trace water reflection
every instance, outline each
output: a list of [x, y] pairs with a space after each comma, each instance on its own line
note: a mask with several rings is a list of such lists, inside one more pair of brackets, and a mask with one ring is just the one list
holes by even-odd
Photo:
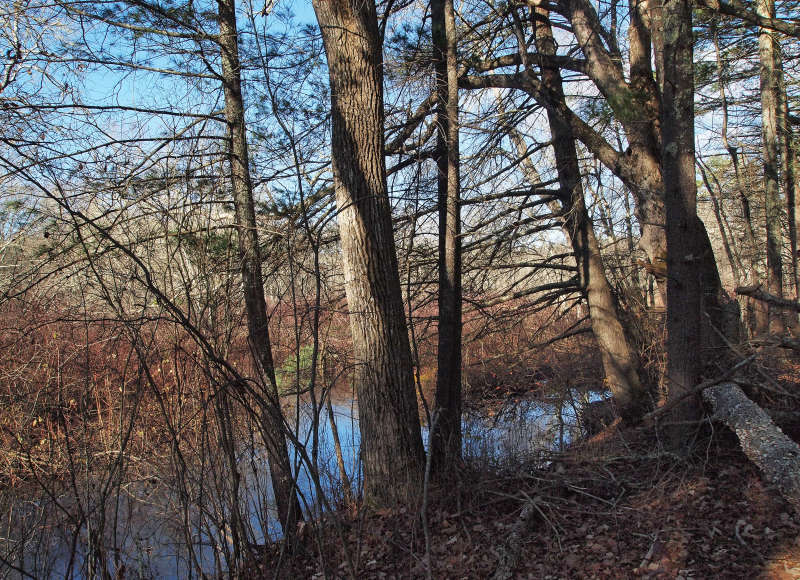
[[[91, 485], [81, 492], [46, 496], [36, 500], [11, 504], [7, 527], [0, 538], [0, 578], [90, 577], [103, 575], [102, 570], [119, 571], [123, 566], [125, 578], [188, 578], [222, 574], [228, 569], [230, 540], [225, 522], [226, 505], [214, 489], [203, 489], [202, 483], [193, 486], [196, 497], [187, 497], [185, 491], [163, 481], [146, 477], [100, 495]], [[602, 398], [605, 393], [574, 394], [556, 399], [511, 401], [492, 413], [466, 412], [462, 422], [465, 460], [493, 467], [535, 459], [545, 452], [562, 449], [580, 436], [579, 413], [581, 406]], [[353, 494], [357, 493], [361, 477], [358, 455], [360, 444], [356, 402], [348, 398], [332, 404], [335, 432], [339, 436], [341, 464], [336, 449], [334, 433], [327, 408], [314, 410], [308, 402], [293, 410], [297, 437], [306, 453], [294, 446], [291, 450], [299, 491], [306, 510], [313, 518], [343, 499], [341, 468], [351, 483]], [[263, 450], [257, 443], [242, 444], [238, 454], [241, 479], [240, 509], [249, 523], [248, 543], [260, 545], [279, 534], [268, 469]], [[212, 464], [194, 476], [200, 480], [222, 466]], [[427, 446], [427, 428], [422, 431]]]

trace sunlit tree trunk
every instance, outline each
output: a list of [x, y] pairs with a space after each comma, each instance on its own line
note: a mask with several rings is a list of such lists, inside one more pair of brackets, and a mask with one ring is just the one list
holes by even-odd
[[366, 500], [378, 504], [402, 502], [418, 494], [422, 478], [424, 455], [412, 373], [412, 361], [403, 307], [386, 178], [384, 151], [384, 126], [382, 55], [375, 5], [371, 0], [314, 0], [314, 7], [321, 30], [328, 62], [331, 92], [332, 138], [332, 161], [345, 280], [355, 360], [354, 377], [357, 390]]
[[[587, 210], [574, 136], [571, 127], [551, 108], [547, 108], [548, 117], [559, 179], [561, 211], [565, 231], [570, 239], [575, 255], [581, 286], [586, 296], [593, 332], [600, 347], [606, 378], [621, 417], [631, 423], [641, 417], [647, 407], [647, 394], [640, 381], [638, 356], [629, 344], [619, 319], [616, 302], [607, 279], [592, 221]], [[549, 21], [549, 12], [541, 7], [534, 10], [535, 40], [537, 51], [546, 56], [556, 55], [555, 44]], [[543, 62], [540, 66], [543, 86], [561, 103], [565, 100], [561, 76], [558, 69]]]
[[[762, 114], [762, 126], [765, 203], [767, 264], [767, 286], [770, 293], [779, 297], [783, 297], [783, 279], [781, 249], [782, 245], [781, 220], [782, 206], [779, 195], [779, 137], [778, 128], [780, 75], [777, 63], [777, 50], [775, 33], [761, 27], [759, 34], [760, 81]], [[781, 311], [773, 306], [769, 306], [769, 332], [780, 333], [784, 328]], [[774, 19], [775, 13], [774, 0], [757, 0], [757, 14]]]

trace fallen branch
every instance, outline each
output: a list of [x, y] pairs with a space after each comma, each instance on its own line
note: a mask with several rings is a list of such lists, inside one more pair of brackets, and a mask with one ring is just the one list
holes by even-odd
[[740, 295], [747, 296], [781, 308], [792, 310], [800, 312], [800, 303], [795, 301], [782, 298], [769, 293], [763, 290], [759, 284], [754, 286], [741, 286], [736, 288], [736, 293]]
[[772, 335], [767, 337], [753, 340], [751, 340], [751, 345], [756, 346], [768, 346], [791, 349], [794, 350], [800, 350], [800, 340], [785, 336], [776, 336]]
[[704, 400], [711, 405], [714, 413], [713, 418], [727, 426], [736, 433], [742, 449], [746, 455], [762, 472], [769, 481], [776, 485], [783, 496], [793, 507], [800, 514], [800, 446], [789, 438], [773, 422], [765, 411], [748, 398], [735, 383], [727, 382], [706, 389], [703, 394]]

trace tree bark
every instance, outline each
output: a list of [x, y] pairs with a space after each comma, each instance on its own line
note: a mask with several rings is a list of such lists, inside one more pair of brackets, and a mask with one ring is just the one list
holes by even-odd
[[431, 434], [431, 465], [435, 477], [446, 475], [450, 466], [461, 457], [461, 368], [462, 324], [459, 155], [457, 39], [453, 0], [431, 0], [432, 33], [436, 66], [437, 112], [437, 146], [439, 237], [438, 263], [439, 271], [437, 376], [434, 406], [437, 417], [436, 427]]
[[777, 427], [767, 413], [749, 399], [735, 383], [724, 383], [705, 390], [703, 396], [713, 409], [715, 419], [726, 425], [737, 434], [742, 449], [749, 459], [759, 468], [769, 481], [776, 485], [783, 496], [793, 507], [796, 512], [800, 513], [800, 447]]
[[409, 500], [419, 494], [425, 462], [412, 374], [412, 361], [403, 307], [387, 186], [384, 153], [384, 124], [382, 56], [375, 5], [371, 0], [314, 0], [313, 5], [322, 33], [328, 64], [331, 89], [332, 136], [332, 161], [345, 280], [355, 360], [354, 379], [357, 390], [364, 471], [365, 500], [380, 505], [388, 505]]
[[736, 288], [736, 292], [741, 295], [751, 297], [755, 299], [769, 304], [776, 309], [783, 310], [788, 310], [796, 312], [800, 312], [800, 301], [793, 301], [763, 291], [759, 285], [754, 286], [740, 286]]
[[[662, 163], [664, 172], [667, 245], [667, 387], [668, 399], [681, 397], [700, 381], [702, 336], [701, 305], [703, 272], [697, 225], [694, 135], [693, 45], [691, 4], [689, 0], [665, 0], [664, 5], [664, 74], [661, 109], [663, 133]], [[700, 416], [699, 402], [688, 397], [685, 403], [677, 407], [675, 414], [680, 420], [693, 420]], [[679, 437], [675, 437], [672, 443], [677, 445]]]
[[275, 376], [265, 299], [251, 177], [242, 92], [235, 7], [235, 0], [218, 0], [222, 70], [226, 119], [228, 132], [232, 190], [238, 239], [248, 330], [248, 340], [255, 367], [259, 370], [264, 388], [264, 412], [262, 424], [274, 493], [281, 524], [287, 539], [292, 538], [297, 521], [303, 517], [297, 495], [286, 444], [283, 419]]
[[[779, 195], [779, 142], [778, 123], [780, 92], [780, 76], [777, 64], [777, 48], [774, 33], [762, 27], [759, 31], [759, 48], [763, 151], [767, 262], [767, 284], [769, 292], [779, 297], [783, 297], [783, 279], [781, 249], [782, 245], [781, 219], [782, 208]], [[769, 328], [772, 333], [781, 333], [784, 328], [781, 313], [770, 306], [769, 317]], [[768, 18], [774, 18], [775, 14], [774, 0], [758, 0], [756, 9], [759, 15]]]

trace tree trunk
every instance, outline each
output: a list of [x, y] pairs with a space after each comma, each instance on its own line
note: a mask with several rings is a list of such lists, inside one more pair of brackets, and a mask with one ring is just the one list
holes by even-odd
[[[777, 62], [777, 50], [775, 34], [769, 30], [762, 28], [759, 32], [760, 85], [761, 91], [763, 152], [764, 156], [764, 174], [767, 264], [767, 283], [769, 292], [777, 296], [783, 297], [783, 279], [781, 249], [782, 245], [781, 218], [782, 209], [779, 194], [779, 141], [778, 126], [780, 77]], [[784, 326], [780, 311], [769, 309], [769, 324], [770, 332], [778, 334], [783, 332]], [[775, 11], [774, 0], [757, 0], [757, 14], [774, 19]]]
[[297, 520], [303, 518], [297, 496], [286, 444], [283, 418], [276, 384], [263, 285], [263, 279], [254, 206], [252, 183], [249, 168], [249, 160], [241, 82], [235, 9], [235, 0], [218, 0], [221, 55], [226, 119], [228, 132], [233, 200], [234, 204], [248, 328], [248, 340], [255, 366], [260, 373], [264, 387], [264, 413], [262, 417], [262, 431], [265, 438], [275, 499], [286, 539], [292, 538]]
[[[782, 155], [781, 153], [782, 171], [788, 218], [788, 233], [791, 256], [790, 260], [793, 279], [792, 283], [795, 299], [800, 298], [800, 271], [798, 271], [798, 248], [797, 237], [800, 224], [800, 212], [798, 206], [800, 194], [797, 177], [797, 154], [793, 136], [785, 77], [781, 57], [779, 52], [777, 59], [780, 88], [779, 130], [781, 139]], [[790, 325], [796, 332], [798, 328], [798, 317], [795, 315], [788, 318]]]
[[336, 457], [342, 491], [342, 497], [346, 505], [352, 504], [352, 483], [348, 475], [343, 453], [334, 411], [332, 403], [332, 398], [335, 385], [335, 378], [331, 376], [328, 370], [328, 354], [323, 345], [322, 352], [322, 368], [323, 384], [327, 391], [325, 396], [330, 430], [334, 445], [334, 450]]
[[735, 383], [724, 383], [705, 390], [703, 396], [711, 406], [714, 412], [714, 419], [723, 423], [736, 433], [742, 449], [747, 456], [779, 490], [786, 500], [792, 505], [796, 512], [800, 514], [800, 447], [777, 427], [767, 413], [749, 399]]
[[[572, 244], [582, 289], [586, 295], [593, 332], [601, 351], [605, 374], [619, 413], [625, 422], [636, 422], [647, 410], [647, 394], [640, 381], [638, 356], [629, 344], [618, 316], [617, 305], [606, 276], [598, 242], [586, 206], [574, 135], [570, 126], [551, 106], [547, 110], [559, 179], [561, 211], [565, 231]], [[534, 20], [536, 49], [539, 53], [548, 56], [555, 55], [555, 44], [549, 21], [549, 11], [536, 7]], [[561, 76], [559, 70], [542, 62], [540, 66], [543, 84], [553, 97], [561, 102], [565, 100]]]
[[382, 506], [407, 501], [419, 493], [425, 461], [412, 374], [412, 362], [403, 307], [386, 178], [384, 151], [382, 54], [375, 6], [372, 1], [314, 0], [313, 5], [321, 29], [328, 62], [331, 91], [332, 137], [332, 161], [345, 280], [355, 360], [354, 378], [357, 390], [366, 500]]
[[437, 112], [437, 146], [439, 237], [438, 263], [439, 271], [437, 375], [435, 397], [436, 427], [431, 435], [432, 470], [436, 476], [446, 475], [450, 466], [461, 457], [461, 366], [462, 326], [460, 208], [457, 45], [453, 0], [431, 0], [432, 33], [436, 66]]
[[[701, 299], [703, 292], [702, 252], [697, 228], [694, 135], [693, 41], [691, 4], [689, 0], [665, 0], [664, 5], [664, 78], [662, 90], [663, 164], [666, 213], [668, 291], [667, 312], [667, 399], [680, 398], [699, 382], [701, 370], [702, 323]], [[689, 397], [684, 404], [677, 406], [676, 415], [681, 420], [693, 420], [700, 416], [699, 402]], [[672, 444], [681, 443], [679, 434], [674, 434]]]

